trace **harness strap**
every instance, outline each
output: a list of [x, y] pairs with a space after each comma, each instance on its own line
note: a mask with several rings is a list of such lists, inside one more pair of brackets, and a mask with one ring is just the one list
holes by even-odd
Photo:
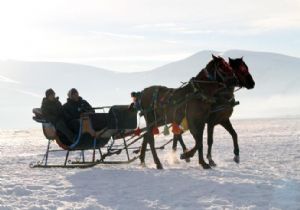
[[154, 90], [152, 98], [152, 103], [151, 103], [153, 107], [154, 117], [155, 126], [157, 126], [156, 115], [157, 104], [159, 89], [159, 87], [158, 87]]
[[[168, 99], [168, 103], [163, 103], [160, 107], [165, 109], [171, 106], [173, 107], [175, 106], [179, 106], [183, 104], [192, 99], [199, 99], [205, 102], [210, 103], [214, 103], [216, 102], [215, 98], [206, 96], [202, 91], [201, 89], [197, 88], [198, 87], [194, 84], [197, 82], [209, 83], [214, 83], [214, 81], [198, 81], [190, 80], [187, 85], [189, 85], [190, 84], [193, 89], [193, 92], [190, 93], [185, 95], [185, 97], [183, 97], [177, 100], [172, 100], [171, 102], [172, 97], [174, 94], [175, 90], [171, 92], [171, 93]], [[140, 108], [141, 114], [144, 114], [152, 111], [156, 109], [157, 109], [157, 103], [158, 99], [159, 87], [155, 89], [152, 96], [152, 102], [150, 103], [151, 105], [146, 109], [144, 109]], [[164, 97], [165, 99], [168, 94], [167, 93]], [[154, 108], [154, 104], [156, 105]]]
[[215, 107], [212, 111], [211, 109], [211, 113], [219, 112], [220, 111], [224, 110], [228, 108], [232, 108], [240, 104], [240, 102], [238, 101], [232, 100], [234, 101], [228, 101], [229, 103], [221, 105], [217, 107]]
[[152, 96], [152, 102], [151, 104], [155, 110], [157, 106], [158, 95], [159, 91], [159, 87], [158, 87], [156, 88], [155, 89]]
[[198, 88], [195, 86], [194, 81], [192, 78], [190, 81], [191, 87], [192, 85], [193, 91], [194, 93], [198, 91]]

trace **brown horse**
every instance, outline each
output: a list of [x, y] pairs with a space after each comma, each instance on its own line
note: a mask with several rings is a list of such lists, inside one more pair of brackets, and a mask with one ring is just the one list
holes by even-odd
[[[225, 85], [231, 85], [235, 80], [231, 66], [222, 58], [213, 56], [213, 60], [208, 63], [205, 69], [200, 72], [196, 77], [191, 79], [188, 83], [181, 87], [176, 89], [159, 86], [153, 86], [146, 88], [141, 92], [140, 101], [141, 110], [144, 115], [147, 127], [142, 144], [140, 158], [142, 164], [145, 164], [145, 153], [148, 142], [156, 165], [158, 169], [162, 169], [162, 165], [158, 157], [155, 149], [154, 136], [153, 132], [160, 126], [171, 123], [179, 124], [186, 116], [189, 126], [189, 128], [196, 142], [195, 147], [184, 155], [188, 156], [193, 156], [198, 149], [199, 157], [199, 164], [201, 164], [204, 169], [210, 168], [203, 158], [203, 130], [210, 113], [212, 105], [214, 101], [213, 95], [224, 88]], [[214, 75], [221, 79], [222, 84], [214, 81], [210, 82], [208, 80], [208, 75]]]
[[[212, 158], [211, 152], [213, 141], [213, 135], [214, 127], [219, 124], [225, 128], [230, 134], [232, 136], [234, 149], [234, 161], [238, 164], [240, 159], [239, 156], [239, 152], [238, 137], [231, 123], [229, 118], [230, 118], [233, 112], [233, 107], [235, 102], [234, 97], [234, 87], [230, 87], [218, 92], [215, 96], [216, 100], [216, 104], [213, 104], [211, 112], [207, 121], [207, 135], [208, 141], [207, 139], [208, 148], [207, 157], [210, 166], [216, 166], [216, 165]], [[248, 89], [254, 88], [255, 84], [254, 80], [249, 72], [248, 67], [243, 60], [243, 58], [233, 59], [229, 58], [229, 63], [232, 68], [235, 75], [238, 81], [237, 86], [241, 87], [245, 87]], [[176, 150], [177, 145], [177, 141], [179, 141], [182, 147], [183, 151], [187, 150], [185, 145], [182, 139], [182, 134], [177, 134], [179, 135], [174, 135], [173, 144], [173, 150]]]

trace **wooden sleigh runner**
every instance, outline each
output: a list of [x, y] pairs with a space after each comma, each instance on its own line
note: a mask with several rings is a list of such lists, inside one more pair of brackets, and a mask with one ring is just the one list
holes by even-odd
[[[44, 118], [39, 108], [33, 109], [34, 116], [33, 118], [36, 122], [41, 123], [44, 135], [48, 141], [47, 148], [42, 160], [35, 163], [31, 163], [29, 167], [36, 168], [36, 167], [45, 168], [57, 167], [64, 168], [83, 168], [92, 167], [98, 164], [123, 164], [129, 163], [137, 159], [139, 156], [135, 155], [131, 158], [129, 154], [129, 149], [135, 149], [131, 146], [140, 139], [140, 137], [136, 138], [132, 135], [137, 126], [137, 117], [136, 112], [129, 110], [127, 105], [116, 105], [111, 107], [100, 107], [96, 109], [102, 109], [102, 113], [86, 113], [81, 116], [78, 134], [75, 141], [71, 143], [67, 138], [58, 132], [53, 125]], [[49, 164], [50, 160], [50, 154], [59, 151], [66, 151], [65, 159], [62, 164]], [[121, 154], [122, 152], [126, 152], [127, 160], [106, 160], [109, 156]], [[69, 154], [73, 151], [80, 151], [80, 159], [76, 161], [69, 160]], [[88, 149], [92, 151], [92, 157], [90, 161], [86, 161], [85, 153]], [[54, 141], [61, 149], [52, 150], [51, 145]], [[99, 158], [96, 158], [96, 153], [99, 153]], [[104, 111], [108, 108], [108, 112]], [[102, 151], [106, 148], [105, 152]]]

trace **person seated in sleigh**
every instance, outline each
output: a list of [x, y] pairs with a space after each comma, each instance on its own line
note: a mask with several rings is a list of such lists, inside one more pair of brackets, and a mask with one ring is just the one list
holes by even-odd
[[129, 110], [134, 111], [141, 111], [141, 103], [140, 105], [141, 93], [139, 92], [131, 92], [132, 103], [129, 106]]
[[79, 95], [78, 91], [74, 88], [72, 88], [68, 93], [68, 97], [67, 101], [63, 106], [63, 115], [66, 122], [68, 126], [74, 133], [78, 134], [80, 125], [80, 118], [81, 114], [86, 113], [95, 113], [95, 112], [91, 105], [85, 100], [81, 97]]
[[57, 131], [58, 131], [62, 134], [67, 138], [69, 142], [74, 142], [74, 135], [71, 130], [67, 127], [62, 114], [62, 105], [60, 101], [59, 102], [59, 97], [55, 97], [55, 93], [53, 89], [46, 89], [45, 96], [42, 101], [41, 108], [42, 113], [43, 117], [55, 127]]

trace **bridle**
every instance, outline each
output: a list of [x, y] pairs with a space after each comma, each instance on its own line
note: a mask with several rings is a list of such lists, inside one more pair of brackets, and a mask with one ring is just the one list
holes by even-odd
[[[196, 77], [191, 78], [189, 82], [182, 84], [184, 85], [188, 83], [192, 88], [194, 93], [195, 92], [201, 91], [201, 87], [199, 87], [200, 82], [201, 84], [207, 83], [212, 83], [210, 84], [216, 83], [220, 86], [221, 86], [219, 90], [217, 92], [222, 90], [228, 87], [225, 82], [232, 80], [235, 82], [234, 85], [239, 87], [235, 90], [235, 92], [240, 90], [242, 88], [240, 80], [238, 77], [237, 72], [236, 72], [232, 70], [231, 71], [232, 74], [228, 74], [222, 67], [215, 62], [213, 68], [209, 72], [206, 66], [201, 72], [204, 72], [205, 76], [208, 80], [198, 79], [194, 78]], [[222, 82], [219, 82], [217, 77], [219, 77], [221, 81]], [[232, 68], [231, 66], [228, 67]]]
[[228, 75], [220, 66], [215, 63], [214, 62], [214, 67], [212, 71], [214, 72], [209, 72], [206, 67], [201, 71], [204, 71], [207, 76], [209, 80], [213, 81], [217, 81], [217, 75], [221, 80], [222, 82], [219, 83], [226, 83], [226, 81], [233, 80], [237, 83], [239, 83], [239, 81], [235, 73], [235, 72], [232, 71], [232, 75]]
[[237, 91], [243, 88], [242, 80], [241, 77], [242, 77], [247, 73], [248, 73], [247, 67], [243, 66], [245, 65], [239, 64], [237, 68], [239, 70], [233, 71], [233, 72], [236, 77], [237, 85], [238, 86], [240, 87], [235, 91]]

